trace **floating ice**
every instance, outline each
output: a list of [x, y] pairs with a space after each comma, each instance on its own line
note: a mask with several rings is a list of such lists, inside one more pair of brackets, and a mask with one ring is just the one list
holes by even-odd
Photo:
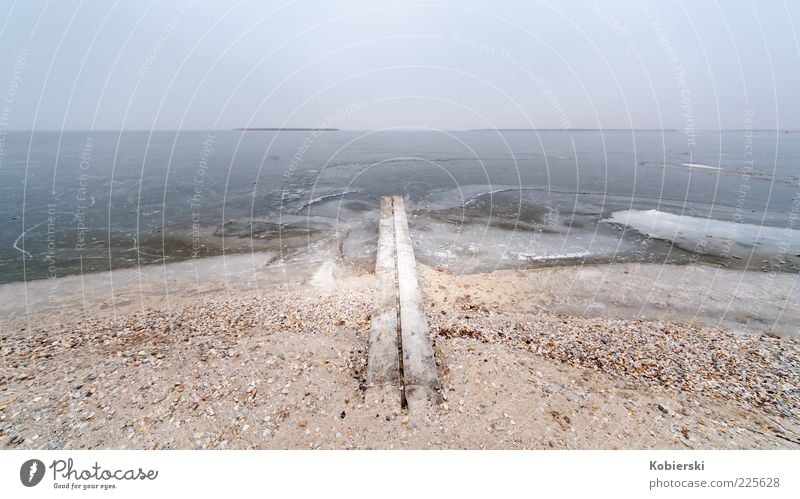
[[800, 252], [800, 231], [788, 227], [784, 228], [726, 221], [668, 213], [656, 210], [625, 210], [612, 213], [604, 222], [623, 224], [649, 237], [670, 241], [687, 250], [703, 253], [740, 256], [742, 248], [750, 252], [773, 257], [783, 255], [792, 256]]
[[720, 167], [707, 165], [696, 163], [681, 163], [681, 167], [682, 166], [690, 168], [703, 169], [718, 170], [722, 169]]
[[592, 253], [587, 250], [583, 251], [555, 253], [542, 255], [532, 254], [518, 254], [516, 259], [523, 261], [538, 261], [561, 260], [583, 258], [592, 256]]

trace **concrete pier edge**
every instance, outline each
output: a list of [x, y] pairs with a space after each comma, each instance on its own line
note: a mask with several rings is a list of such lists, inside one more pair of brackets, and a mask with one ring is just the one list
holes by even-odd
[[399, 380], [405, 400], [411, 412], [426, 411], [429, 405], [441, 402], [441, 390], [427, 321], [424, 311], [414, 255], [403, 198], [399, 196], [381, 198], [380, 230], [376, 260], [377, 289], [371, 328], [367, 380], [369, 390], [394, 384]]
[[401, 387], [398, 340], [399, 321], [398, 298], [396, 290], [396, 250], [393, 202], [392, 198], [381, 198], [379, 233], [375, 267], [376, 281], [376, 290], [371, 322], [366, 383], [369, 389], [374, 392], [376, 388], [394, 387], [399, 399]]

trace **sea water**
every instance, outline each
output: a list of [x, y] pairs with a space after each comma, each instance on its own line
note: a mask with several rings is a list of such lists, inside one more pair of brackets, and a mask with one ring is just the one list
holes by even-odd
[[741, 268], [797, 272], [800, 260], [800, 134], [774, 131], [703, 132], [692, 145], [679, 131], [434, 131], [412, 130], [350, 131], [164, 131], [6, 132], [0, 166], [0, 282], [20, 281], [230, 254], [256, 252], [269, 255], [264, 265], [323, 255], [369, 269], [374, 264], [379, 201], [385, 195], [405, 196], [417, 260], [458, 273], [553, 265], [632, 261], [667, 263], [705, 262]]

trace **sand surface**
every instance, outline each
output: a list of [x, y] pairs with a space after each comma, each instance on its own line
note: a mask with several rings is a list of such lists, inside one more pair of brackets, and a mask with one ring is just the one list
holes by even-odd
[[[661, 281], [650, 302], [634, 290], [665, 269], [646, 266], [563, 268], [458, 276], [420, 265], [420, 279], [446, 402], [428, 411], [409, 415], [389, 397], [366, 396], [364, 387], [374, 276], [332, 260], [289, 266], [265, 266], [269, 259], [247, 255], [230, 260], [212, 259], [193, 267], [148, 267], [141, 273], [90, 274], [60, 280], [58, 301], [47, 299], [48, 280], [26, 284], [28, 314], [20, 314], [21, 284], [0, 287], [3, 306], [2, 359], [0, 366], [0, 448], [23, 448], [511, 448], [800, 448], [800, 346], [788, 327], [772, 335], [761, 335], [777, 323], [772, 303], [756, 307], [746, 295], [707, 285], [706, 309], [676, 293], [682, 274]], [[782, 313], [797, 316], [793, 275], [765, 276], [772, 280], [744, 279], [749, 293], [778, 281], [770, 290], [795, 302]], [[636, 276], [627, 295], [618, 287], [598, 287], [605, 276]], [[752, 319], [733, 314], [722, 322], [716, 314], [726, 299]], [[671, 269], [711, 274], [719, 269], [698, 266]], [[113, 299], [103, 284], [114, 283]]]

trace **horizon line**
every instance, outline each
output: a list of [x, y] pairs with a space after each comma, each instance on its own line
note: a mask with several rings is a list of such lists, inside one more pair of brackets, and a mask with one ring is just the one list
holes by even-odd
[[[454, 132], [501, 131], [516, 131], [525, 132], [534, 131], [557, 132], [581, 132], [590, 131], [611, 132], [615, 131], [662, 132], [681, 132], [680, 128], [571, 128], [567, 129], [561, 128], [441, 128], [435, 129], [409, 126], [401, 128], [340, 128], [294, 127], [251, 127], [219, 128], [137, 128], [57, 129], [46, 128], [38, 129], [12, 129], [0, 130], [0, 134], [12, 132], [114, 132], [201, 132], [216, 131], [220, 132], [233, 131], [281, 131], [288, 132], [311, 131], [340, 132], [389, 131], [422, 131], [435, 132], [439, 131]], [[769, 128], [757, 128], [747, 129], [739, 128], [703, 129], [697, 128], [697, 132], [773, 132], [796, 133], [800, 132], [800, 128], [787, 128], [783, 129]]]

